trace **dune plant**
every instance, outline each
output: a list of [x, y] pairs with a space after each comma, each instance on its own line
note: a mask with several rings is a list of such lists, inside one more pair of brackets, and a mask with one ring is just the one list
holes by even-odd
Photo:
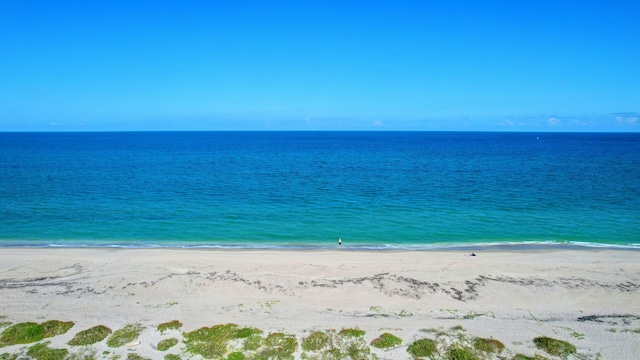
[[44, 338], [47, 338], [66, 333], [69, 330], [74, 326], [74, 322], [71, 321], [67, 322], [63, 322], [58, 320], [51, 320], [45, 322], [41, 324], [45, 332], [44, 334]]
[[0, 336], [0, 347], [19, 344], [27, 344], [42, 340], [45, 335], [45, 330], [43, 326], [39, 324], [31, 322], [25, 322], [21, 323], [18, 323], [11, 326], [4, 330]]
[[435, 341], [431, 339], [425, 338], [423, 339], [417, 340], [410, 344], [408, 348], [407, 347], [407, 352], [416, 358], [429, 357], [436, 353], [437, 353], [437, 345]]
[[170, 330], [177, 329], [181, 328], [183, 324], [180, 321], [176, 320], [172, 320], [172, 321], [159, 324], [156, 329], [162, 333], [163, 333]]
[[486, 339], [488, 338], [475, 338], [473, 342], [474, 349], [481, 351], [489, 353], [501, 353], [504, 349], [504, 344], [498, 340], [492, 338]]
[[551, 355], [562, 357], [567, 357], [572, 354], [575, 354], [577, 350], [575, 346], [565, 341], [560, 340], [547, 337], [538, 337], [533, 340], [535, 344], [539, 349], [543, 350]]
[[527, 356], [522, 354], [516, 354], [513, 358], [512, 360], [548, 360], [547, 358], [537, 354], [532, 357]]
[[187, 352], [200, 355], [205, 358], [219, 358], [225, 356], [227, 352], [227, 348], [230, 341], [237, 338], [238, 326], [235, 324], [227, 324], [223, 325], [215, 325], [211, 327], [204, 327], [184, 334], [184, 344], [185, 342]]
[[120, 329], [115, 331], [110, 337], [107, 341], [107, 346], [114, 348], [122, 346], [137, 339], [140, 334], [144, 328], [138, 324], [130, 324]]
[[394, 335], [389, 333], [384, 333], [370, 343], [372, 346], [380, 349], [387, 349], [398, 346], [402, 344], [402, 340]]
[[68, 345], [73, 346], [84, 346], [94, 344], [99, 342], [105, 339], [112, 331], [107, 327], [103, 325], [99, 325], [79, 332], [75, 335], [73, 339], [68, 342]]
[[0, 336], [0, 347], [11, 345], [32, 343], [47, 338], [66, 333], [75, 324], [72, 322], [64, 322], [56, 320], [51, 320], [40, 324], [30, 322], [18, 323], [11, 326], [4, 330]]
[[248, 358], [241, 352], [234, 352], [228, 355], [227, 360], [244, 360]]
[[339, 332], [340, 337], [341, 336], [348, 337], [361, 337], [365, 335], [365, 332], [362, 330], [358, 329], [354, 329], [348, 328], [349, 329], [344, 329]]
[[304, 338], [302, 342], [302, 349], [306, 351], [317, 351], [323, 349], [328, 343], [330, 339], [328, 335], [321, 331], [317, 331]]
[[470, 348], [459, 344], [454, 344], [449, 347], [445, 354], [445, 360], [478, 360], [482, 359]]
[[178, 339], [174, 338], [169, 338], [171, 339], [164, 339], [160, 341], [157, 345], [157, 349], [160, 351], [165, 351], [176, 345], [178, 343]]
[[47, 342], [43, 342], [32, 346], [28, 349], [27, 354], [30, 357], [35, 360], [62, 360], [66, 359], [69, 353], [67, 349], [54, 349], [48, 347], [49, 343]]
[[254, 334], [250, 336], [245, 338], [244, 337], [243, 346], [243, 350], [250, 351], [254, 351], [256, 350], [262, 345], [263, 339], [259, 334]]
[[235, 338], [242, 339], [243, 339], [256, 335], [262, 334], [262, 330], [256, 328], [244, 327], [245, 328], [238, 329]]
[[152, 359], [145, 358], [137, 354], [133, 353], [128, 353], [127, 356], [127, 360], [150, 360]]
[[285, 359], [293, 358], [293, 353], [298, 349], [298, 343], [295, 336], [282, 333], [270, 333], [264, 341], [263, 347], [257, 357]]

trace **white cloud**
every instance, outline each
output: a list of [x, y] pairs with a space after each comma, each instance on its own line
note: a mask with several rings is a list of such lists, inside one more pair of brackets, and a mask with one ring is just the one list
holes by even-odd
[[552, 116], [553, 117], [549, 117], [549, 119], [547, 121], [550, 126], [556, 126], [560, 124], [560, 119]]
[[383, 122], [379, 121], [375, 121], [374, 124], [374, 126], [379, 127], [379, 126], [383, 126], [384, 125]]
[[636, 116], [629, 116], [625, 117], [621, 116], [616, 116], [615, 119], [618, 124], [625, 124], [634, 125], [638, 124], [638, 117]]

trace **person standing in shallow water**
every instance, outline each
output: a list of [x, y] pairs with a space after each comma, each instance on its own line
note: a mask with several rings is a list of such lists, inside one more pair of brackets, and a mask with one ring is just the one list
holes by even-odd
[[340, 246], [342, 245], [342, 241], [340, 237], [338, 240], [339, 247]]

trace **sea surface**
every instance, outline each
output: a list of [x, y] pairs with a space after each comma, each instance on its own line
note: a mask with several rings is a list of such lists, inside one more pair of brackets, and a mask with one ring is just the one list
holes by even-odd
[[0, 133], [0, 246], [142, 247], [335, 248], [340, 237], [346, 249], [422, 249], [481, 244], [566, 244], [640, 248], [640, 133], [498, 133], [476, 132], [98, 132], [94, 133]]

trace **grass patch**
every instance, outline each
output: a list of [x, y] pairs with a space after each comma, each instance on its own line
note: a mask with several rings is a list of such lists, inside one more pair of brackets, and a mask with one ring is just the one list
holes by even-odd
[[164, 359], [167, 360], [182, 360], [180, 356], [175, 354], [168, 354], [164, 356]]
[[571, 328], [567, 327], [559, 326], [558, 327], [567, 331], [568, 331], [571, 336], [575, 338], [580, 340], [584, 340], [585, 336], [585, 334], [584, 333], [580, 333]]
[[174, 338], [169, 338], [171, 339], [165, 339], [160, 341], [157, 345], [157, 349], [160, 351], [165, 351], [176, 345], [178, 343], [178, 339]]
[[72, 322], [64, 322], [56, 320], [52, 320], [39, 324], [31, 322], [17, 323], [5, 329], [0, 337], [0, 347], [19, 344], [26, 344], [35, 342], [58, 335], [66, 333], [75, 324]]
[[225, 356], [227, 352], [228, 343], [232, 340], [237, 338], [238, 330], [238, 326], [235, 324], [226, 324], [224, 325], [217, 325], [210, 327], [204, 327], [184, 334], [184, 340], [187, 352], [194, 354], [198, 354], [206, 358], [217, 358]]
[[344, 329], [339, 332], [339, 335], [345, 337], [361, 337], [365, 335], [365, 331], [358, 329], [354, 329], [348, 328], [350, 329]]
[[74, 322], [70, 321], [68, 322], [64, 322], [56, 320], [51, 320], [40, 324], [44, 329], [45, 333], [44, 334], [44, 338], [48, 338], [63, 334], [70, 330], [74, 326]]
[[572, 354], [576, 353], [577, 350], [575, 346], [567, 342], [560, 340], [547, 337], [538, 337], [533, 340], [536, 346], [540, 349], [552, 355], [562, 357], [567, 357]]
[[316, 331], [304, 339], [303, 340], [301, 345], [303, 350], [308, 351], [318, 351], [324, 348], [328, 344], [330, 337], [325, 333], [320, 331]]
[[63, 360], [69, 355], [68, 350], [64, 349], [53, 349], [48, 347], [49, 343], [45, 342], [46, 343], [40, 343], [32, 346], [27, 350], [27, 355], [36, 360]]
[[181, 328], [183, 324], [180, 321], [176, 320], [172, 320], [172, 321], [159, 324], [156, 329], [162, 333], [166, 331], [177, 329]]
[[258, 335], [262, 334], [263, 331], [259, 329], [255, 328], [253, 328], [246, 327], [238, 330], [235, 336], [235, 338], [242, 339], [248, 338], [254, 335]]
[[329, 333], [330, 339], [328, 345], [318, 358], [323, 360], [328, 359], [342, 359], [363, 360], [373, 358], [371, 355], [371, 350], [364, 338], [365, 332], [358, 329], [343, 329], [337, 335], [334, 331]]
[[455, 344], [449, 348], [446, 353], [445, 359], [450, 360], [480, 360], [480, 358], [474, 353], [473, 349], [459, 345], [460, 344]]
[[22, 323], [18, 323], [11, 326], [4, 330], [0, 336], [0, 347], [19, 344], [27, 344], [42, 340], [45, 334], [45, 330], [43, 326], [39, 324], [31, 322], [26, 322]]
[[380, 337], [376, 338], [371, 343], [372, 346], [380, 349], [387, 349], [400, 345], [402, 342], [402, 340], [394, 335], [393, 335], [389, 333], [383, 333]]
[[513, 358], [512, 360], [546, 360], [548, 359], [544, 357], [536, 354], [534, 357], [530, 357], [522, 354], [516, 354]]
[[484, 316], [495, 318], [495, 315], [492, 313], [480, 313], [470, 312], [462, 317], [465, 319], [473, 319], [477, 317]]
[[623, 332], [629, 332], [633, 333], [640, 334], [640, 328], [636, 329], [624, 329]]
[[256, 357], [260, 359], [264, 358], [269, 359], [273, 358], [280, 359], [293, 359], [293, 353], [298, 349], [298, 344], [295, 336], [282, 333], [273, 333], [268, 335], [263, 344], [263, 347]]
[[112, 331], [104, 325], [99, 325], [89, 329], [81, 331], [75, 335], [73, 339], [68, 342], [68, 345], [73, 346], [82, 346], [91, 345], [99, 342], [105, 339]]
[[416, 358], [425, 357], [429, 357], [433, 355], [433, 354], [437, 352], [437, 346], [434, 340], [426, 338], [417, 340], [408, 346], [407, 351], [411, 355]]
[[227, 360], [245, 360], [248, 358], [241, 352], [234, 352], [228, 355]]
[[137, 354], [133, 353], [128, 353], [127, 356], [127, 360], [151, 360], [147, 358], [145, 358]]
[[244, 339], [243, 346], [243, 350], [250, 351], [254, 351], [258, 349], [262, 344], [263, 340], [261, 336], [258, 334], [254, 334]]
[[124, 345], [137, 339], [140, 334], [144, 328], [138, 324], [129, 324], [123, 328], [115, 331], [110, 337], [107, 341], [107, 346], [114, 348], [120, 347]]
[[490, 338], [491, 339], [483, 338], [475, 338], [473, 345], [475, 349], [483, 352], [492, 353], [501, 353], [504, 349], [504, 344], [498, 340]]

